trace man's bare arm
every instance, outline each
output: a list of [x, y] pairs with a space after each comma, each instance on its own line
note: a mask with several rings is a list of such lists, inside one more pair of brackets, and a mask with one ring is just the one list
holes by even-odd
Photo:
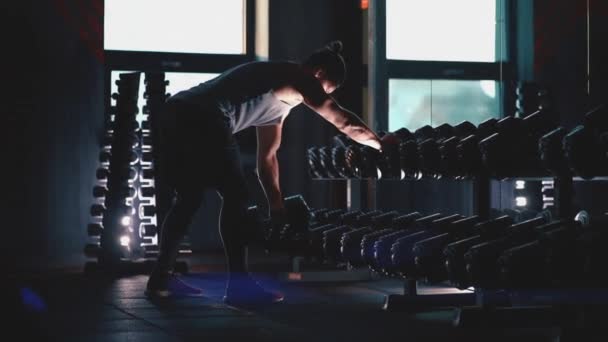
[[257, 127], [257, 139], [258, 143], [257, 152], [257, 165], [258, 175], [263, 188], [266, 195], [271, 213], [283, 210], [283, 203], [279, 180], [279, 166], [277, 157], [277, 153], [281, 140], [282, 123], [277, 125]]
[[380, 139], [360, 118], [334, 101], [331, 97], [327, 96], [327, 99], [323, 101], [320, 105], [316, 105], [313, 103], [307, 105], [317, 112], [325, 119], [334, 125], [339, 130], [353, 140], [361, 144], [367, 145], [378, 150], [381, 148]]
[[376, 149], [381, 149], [380, 139], [357, 115], [339, 105], [336, 101], [325, 92], [319, 82], [312, 76], [300, 71], [294, 74], [296, 88], [302, 95], [304, 104], [316, 112], [350, 138], [360, 143]]

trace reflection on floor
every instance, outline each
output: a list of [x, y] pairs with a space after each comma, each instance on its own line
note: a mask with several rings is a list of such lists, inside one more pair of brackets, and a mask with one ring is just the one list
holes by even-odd
[[286, 296], [285, 302], [263, 309], [250, 311], [226, 306], [222, 301], [225, 283], [225, 274], [220, 272], [198, 272], [201, 268], [194, 267], [195, 272], [183, 277], [187, 282], [204, 290], [205, 296], [201, 298], [187, 298], [156, 302], [149, 301], [142, 293], [148, 276], [140, 275], [112, 277], [79, 273], [62, 273], [13, 277], [4, 286], [1, 296], [4, 310], [5, 336], [13, 332], [18, 334], [17, 341], [195, 341], [229, 341], [245, 338], [250, 341], [459, 341], [465, 337], [467, 341], [510, 340], [515, 336], [519, 342], [526, 336], [531, 341], [548, 340], [535, 335], [478, 329], [458, 330], [451, 326], [455, 314], [453, 310], [436, 311], [414, 314], [388, 312], [381, 310], [385, 295], [402, 291], [402, 282], [395, 280], [380, 280], [356, 283], [294, 284], [281, 283], [271, 277], [259, 276], [260, 281], [268, 287], [282, 291]]

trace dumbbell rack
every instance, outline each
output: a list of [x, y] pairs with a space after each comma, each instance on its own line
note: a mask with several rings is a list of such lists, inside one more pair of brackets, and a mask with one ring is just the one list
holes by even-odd
[[[112, 108], [100, 155], [100, 166], [97, 171], [97, 185], [93, 188], [94, 203], [91, 207], [92, 222], [88, 227], [88, 234], [91, 241], [84, 248], [85, 255], [89, 258], [97, 258], [96, 262], [91, 261], [85, 264], [85, 271], [101, 270], [115, 272], [149, 272], [153, 264], [153, 259], [158, 253], [159, 232], [157, 228], [159, 220], [156, 207], [158, 173], [155, 168], [158, 158], [157, 131], [152, 128], [151, 121], [162, 108], [166, 97], [164, 75], [160, 77], [162, 86], [158, 86], [157, 77], [146, 75], [146, 90], [144, 97], [148, 100], [144, 109], [145, 115], [139, 115], [138, 101], [141, 77], [141, 72], [119, 74], [120, 78], [116, 83], [119, 91], [111, 95], [117, 104]], [[176, 263], [176, 269], [184, 273], [187, 269], [186, 263]], [[190, 253], [189, 248], [182, 248], [179, 253], [186, 254]]]
[[[419, 291], [417, 279], [407, 279], [404, 288], [404, 294], [387, 295], [384, 309], [391, 311], [407, 311], [411, 312], [437, 309], [443, 307], [458, 307], [458, 314], [453, 323], [457, 326], [484, 326], [489, 321], [502, 323], [506, 325], [517, 326], [528, 325], [532, 322], [542, 322], [554, 328], [574, 314], [571, 310], [561, 311], [561, 307], [576, 304], [595, 304], [599, 301], [608, 304], [608, 291], [595, 289], [527, 290], [488, 290], [479, 288], [462, 291], [441, 291], [445, 289], [431, 289], [431, 291]], [[574, 197], [574, 182], [587, 180], [567, 174], [556, 175], [544, 175], [536, 177], [512, 177], [500, 180], [516, 180], [536, 181], [552, 179], [554, 186], [554, 202], [556, 218], [571, 221], [574, 217], [574, 210], [572, 201]], [[476, 213], [483, 218], [487, 218], [490, 210], [490, 177], [474, 179], [474, 185], [476, 197]], [[606, 181], [608, 177], [595, 177], [592, 181]], [[325, 178], [316, 178], [320, 180], [332, 180]], [[367, 181], [378, 181], [373, 178]]]
[[[147, 101], [142, 110], [148, 119], [142, 133], [142, 138], [146, 142], [150, 157], [150, 162], [146, 166], [149, 171], [155, 176], [150, 186], [153, 186], [150, 200], [151, 210], [155, 215], [156, 223], [152, 232], [148, 232], [144, 229], [140, 229], [141, 235], [146, 234], [154, 237], [158, 240], [160, 232], [160, 227], [170, 207], [172, 199], [172, 192], [160, 175], [163, 175], [164, 161], [160, 157], [161, 141], [160, 143], [161, 114], [164, 109], [166, 99], [171, 95], [166, 92], [166, 88], [169, 83], [165, 78], [165, 74], [161, 72], [145, 72], [145, 87], [144, 98]], [[178, 256], [186, 256], [192, 253], [189, 241], [186, 235], [180, 245]], [[152, 257], [158, 256], [158, 243], [147, 245], [146, 255]], [[186, 262], [176, 261], [176, 268], [185, 272], [188, 268]], [[139, 216], [143, 216], [143, 211]]]
[[[539, 322], [547, 327], [572, 328], [579, 328], [584, 326], [584, 314], [585, 306], [608, 305], [608, 289], [586, 288], [562, 288], [558, 289], [544, 288], [528, 289], [490, 290], [475, 289], [475, 303], [459, 307], [453, 325], [460, 327], [481, 327], [491, 325], [495, 327], [516, 327], [527, 326]], [[572, 221], [574, 217], [573, 201], [574, 197], [574, 182], [583, 182], [608, 181], [608, 176], [595, 177], [591, 179], [585, 179], [568, 174], [543, 177], [522, 177], [517, 179], [531, 181], [553, 179], [555, 192], [555, 204], [557, 219]]]

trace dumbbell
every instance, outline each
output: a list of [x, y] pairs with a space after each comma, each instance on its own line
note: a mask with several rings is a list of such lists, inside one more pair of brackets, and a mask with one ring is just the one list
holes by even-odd
[[608, 172], [608, 161], [605, 134], [608, 130], [608, 123], [606, 118], [608, 115], [608, 110], [602, 105], [593, 109], [585, 115], [583, 124], [576, 127], [563, 138], [563, 146], [566, 159], [571, 170], [577, 175], [585, 179], [590, 179], [599, 175], [606, 175]]
[[369, 227], [372, 232], [375, 228], [376, 229], [374, 225], [376, 217], [388, 217], [387, 214], [395, 214], [393, 213], [384, 213], [377, 211], [370, 211], [372, 212], [361, 213], [353, 217], [348, 214], [342, 215], [340, 228], [347, 228], [345, 229], [330, 229], [323, 232], [322, 244], [323, 246], [324, 256], [330, 260], [337, 261], [347, 261], [343, 256], [342, 252], [343, 248], [343, 242], [349, 241], [348, 236], [345, 240], [344, 235], [359, 228]]
[[89, 236], [99, 236], [101, 235], [103, 231], [103, 227], [101, 224], [97, 223], [92, 223], [87, 225], [87, 232]]
[[139, 192], [141, 196], [142, 197], [154, 197], [156, 193], [155, 187], [151, 186], [141, 186]]
[[[127, 185], [118, 188], [118, 194], [120, 197], [127, 198], [131, 198], [135, 197], [136, 193], [136, 189]], [[96, 198], [101, 198], [106, 197], [108, 196], [109, 192], [108, 188], [104, 186], [95, 186], [93, 189], [93, 196]]]
[[[505, 250], [497, 260], [497, 266], [499, 274], [500, 286], [504, 288], [531, 287], [550, 286], [549, 283], [556, 280], [550, 269], [549, 264], [550, 255], [556, 256], [562, 253], [566, 244], [569, 246], [578, 234], [565, 221], [557, 221], [546, 224], [544, 227], [539, 227], [540, 233], [537, 239]], [[559, 268], [561, 269], [560, 273], [572, 273], [566, 271], [566, 264], [562, 261], [568, 261], [560, 257]]]
[[455, 178], [460, 176], [463, 173], [458, 160], [458, 152], [457, 148], [461, 141], [461, 140], [474, 134], [477, 132], [476, 126], [466, 120], [454, 126], [454, 136], [445, 139], [439, 147], [440, 159], [440, 175], [443, 177], [451, 177]]
[[540, 157], [538, 151], [538, 140], [554, 127], [550, 119], [553, 115], [547, 110], [541, 110], [528, 116], [523, 119], [511, 117], [507, 117], [500, 120], [496, 124], [497, 132], [479, 142], [479, 147], [481, 151], [484, 165], [490, 174], [500, 179], [515, 176], [544, 176], [545, 174], [540, 161]]
[[145, 237], [152, 237], [158, 235], [159, 232], [157, 226], [152, 224], [146, 224], [142, 223], [140, 226], [140, 230], [141, 234]]
[[[402, 142], [414, 139], [413, 135], [407, 128], [401, 128], [396, 131], [388, 134], [392, 135], [394, 139], [388, 140], [384, 140], [382, 148], [383, 150], [378, 159], [378, 167], [381, 173], [383, 179], [401, 179], [402, 175], [400, 155], [400, 146]], [[379, 133], [379, 136], [383, 138], [386, 133]]]
[[[450, 135], [451, 126], [447, 125], [443, 125], [433, 129], [430, 125], [425, 125], [406, 137], [405, 135], [404, 135], [399, 147], [399, 152], [402, 175], [402, 179], [408, 179], [417, 180], [423, 175], [421, 171], [423, 166], [422, 161], [420, 145], [428, 141], [433, 141], [439, 137], [446, 135]], [[427, 145], [432, 143], [428, 142]]]
[[[356, 254], [358, 242], [363, 236], [365, 232], [369, 233], [380, 229], [388, 224], [398, 213], [395, 211], [384, 213], [377, 211], [370, 211], [372, 212], [363, 213], [354, 217], [352, 216], [348, 217], [345, 215], [342, 220], [342, 224], [346, 225], [350, 229], [324, 232], [323, 243], [323, 248], [327, 257], [334, 260], [348, 261], [352, 264], [358, 264], [357, 258], [352, 256]], [[350, 235], [348, 234], [356, 231], [356, 234]], [[370, 228], [362, 231], [361, 228]]]
[[460, 174], [458, 178], [464, 179], [469, 178], [474, 178], [478, 176], [484, 176], [485, 174], [481, 152], [479, 148], [479, 142], [496, 132], [496, 126], [497, 120], [493, 118], [490, 118], [479, 124], [475, 133], [464, 138], [460, 142], [456, 147], [456, 151], [458, 160], [458, 166]]
[[412, 247], [412, 252], [417, 269], [417, 273], [428, 281], [433, 282], [441, 281], [447, 279], [447, 272], [445, 268], [445, 258], [443, 251], [449, 243], [454, 242], [471, 235], [476, 230], [475, 226], [479, 221], [479, 216], [472, 216], [452, 222], [445, 233], [418, 242]]
[[323, 168], [321, 162], [318, 152], [318, 148], [312, 147], [307, 149], [307, 155], [306, 153], [307, 158], [309, 175], [313, 178], [325, 178], [327, 177]]
[[278, 224], [273, 222], [262, 213], [257, 206], [250, 206], [247, 211], [248, 220], [254, 227], [249, 230], [251, 234], [247, 239], [250, 241], [263, 241], [267, 250], [280, 249], [286, 246], [292, 242], [296, 242], [299, 246], [307, 244], [307, 235], [311, 216], [310, 209], [301, 195], [296, 195], [283, 198], [286, 216], [286, 222]]
[[608, 214], [604, 214], [597, 217], [593, 217], [590, 223], [586, 225], [585, 230], [575, 241], [574, 247], [574, 253], [572, 253], [572, 243], [570, 244], [569, 255], [571, 259], [573, 254], [579, 273], [577, 286], [586, 287], [605, 288], [608, 284], [605, 279], [605, 266], [608, 261], [608, 255], [606, 252], [606, 246], [608, 243], [608, 235], [606, 229], [608, 222]]
[[547, 223], [543, 216], [511, 225], [505, 231], [505, 235], [497, 239], [488, 241], [472, 246], [465, 255], [466, 269], [472, 284], [477, 287], [487, 288], [496, 286], [498, 284], [497, 261], [500, 256], [505, 250], [530, 241], [538, 236], [538, 232], [535, 228], [542, 229], [541, 225]]
[[449, 224], [464, 217], [458, 214], [454, 214], [436, 219], [426, 224], [426, 227], [412, 234], [397, 239], [391, 248], [391, 258], [395, 269], [398, 274], [404, 277], [417, 277], [415, 262], [412, 252], [413, 246], [418, 242], [445, 232], [448, 228]]
[[335, 209], [331, 210], [323, 211], [322, 213], [315, 215], [315, 219], [318, 224], [327, 224], [336, 222], [336, 221], [341, 218], [339, 217], [347, 211], [344, 209]]
[[331, 162], [333, 168], [341, 178], [348, 179], [358, 177], [359, 170], [358, 170], [356, 165], [352, 165], [353, 161], [352, 156], [353, 151], [348, 149], [350, 146], [359, 145], [344, 134], [338, 134], [332, 139], [331, 156]]
[[458, 171], [457, 154], [456, 148], [460, 140], [475, 133], [477, 129], [473, 124], [467, 121], [464, 121], [455, 126], [451, 126], [446, 124], [437, 127], [437, 138], [433, 140], [428, 140], [419, 146], [421, 158], [421, 166], [423, 173], [436, 178], [440, 178], [444, 176], [456, 177], [459, 173]]
[[397, 239], [413, 232], [415, 228], [416, 220], [421, 218], [423, 216], [418, 212], [414, 212], [409, 214], [396, 217], [393, 222], [394, 229], [388, 234], [376, 238], [373, 247], [373, 261], [370, 267], [379, 273], [390, 274], [392, 269], [391, 250], [392, 245]]
[[333, 179], [342, 177], [340, 173], [334, 168], [332, 157], [332, 147], [328, 146], [318, 148], [317, 153], [319, 160], [321, 166], [325, 175], [329, 178], [333, 178]]
[[425, 229], [434, 220], [441, 219], [442, 215], [438, 213], [422, 217], [418, 212], [407, 215], [394, 218], [392, 229], [386, 230], [384, 234], [370, 236], [363, 239], [361, 245], [361, 252], [366, 263], [374, 270], [380, 272], [391, 273], [386, 270], [393, 267], [392, 260], [392, 243], [401, 237], [407, 236]]
[[547, 170], [554, 176], [566, 176], [570, 174], [570, 169], [568, 165], [563, 147], [563, 140], [567, 133], [565, 128], [559, 127], [539, 138], [539, 149], [540, 157], [543, 167]]
[[435, 128], [435, 137], [421, 142], [418, 146], [420, 158], [420, 167], [421, 177], [426, 178], [440, 178], [442, 171], [440, 146], [442, 145], [444, 141], [456, 135], [455, 128], [448, 124], [443, 124]]
[[[338, 245], [333, 245], [335, 249], [340, 255], [342, 260], [347, 262], [352, 266], [362, 266], [361, 251], [361, 239], [367, 234], [375, 233], [378, 225], [384, 222], [394, 215], [395, 215], [395, 212], [385, 213], [375, 210], [354, 215], [348, 213], [342, 216], [342, 223], [353, 228], [349, 231], [342, 234], [338, 241], [333, 240]], [[375, 220], [378, 216], [379, 220]]]
[[350, 172], [356, 175], [355, 178], [370, 179], [377, 179], [381, 177], [378, 166], [378, 160], [380, 153], [373, 148], [363, 145], [352, 145], [346, 148], [345, 157], [346, 162], [350, 169]]
[[445, 259], [445, 267], [447, 272], [448, 278], [453, 285], [461, 289], [470, 288], [470, 282], [466, 268], [465, 255], [471, 247], [486, 241], [495, 239], [504, 234], [505, 229], [514, 222], [511, 217], [505, 215], [500, 217], [496, 218], [476, 224], [473, 231], [470, 236], [466, 237], [461, 240], [449, 243], [444, 249], [443, 252]]

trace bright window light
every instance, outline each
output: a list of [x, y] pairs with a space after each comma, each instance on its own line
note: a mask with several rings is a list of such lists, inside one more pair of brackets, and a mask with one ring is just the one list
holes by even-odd
[[130, 242], [130, 237], [128, 236], [121, 236], [120, 238], [120, 242], [121, 246], [129, 246]]
[[523, 207], [527, 206], [527, 198], [525, 197], [516, 197], [515, 199], [517, 208], [518, 207]]
[[497, 34], [497, 8], [495, 0], [386, 0], [386, 54], [388, 59], [403, 60], [438, 61], [496, 62]]
[[110, 50], [187, 53], [228, 54], [243, 54], [245, 50], [245, 0], [174, 0], [170, 1], [160, 0], [105, 0], [104, 21], [104, 49]]
[[431, 80], [409, 79], [389, 79], [389, 130], [394, 131], [403, 127], [414, 130], [425, 125], [436, 126], [445, 123], [454, 124], [467, 120], [475, 125], [491, 117], [500, 117], [500, 100], [497, 94], [498, 83], [494, 81], [482, 80]]
[[515, 183], [515, 187], [518, 191], [519, 190], [525, 189], [526, 182], [523, 180], [517, 180]]

